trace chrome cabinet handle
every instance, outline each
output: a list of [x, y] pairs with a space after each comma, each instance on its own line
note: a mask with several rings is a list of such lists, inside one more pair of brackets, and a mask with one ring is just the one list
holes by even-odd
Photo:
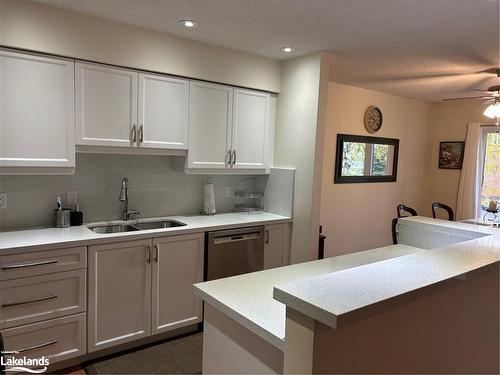
[[3, 307], [10, 307], [27, 304], [33, 303], [40, 302], [57, 298], [59, 296], [55, 295], [51, 295], [49, 296], [48, 296], [36, 299], [26, 301], [11, 303], [7, 303], [0, 305]]
[[53, 340], [45, 343], [40, 344], [25, 348], [21, 349], [16, 350], [20, 353], [37, 349], [52, 345], [57, 344], [58, 342], [57, 340]]
[[269, 234], [269, 230], [266, 230], [265, 233], [265, 244], [269, 244], [270, 239]]
[[133, 126], [131, 130], [131, 142], [134, 143], [137, 141], [137, 129], [135, 124], [133, 124]]
[[231, 166], [232, 154], [230, 149], [228, 152], [228, 157], [227, 155], [228, 160], [227, 163], [230, 168]]
[[144, 142], [144, 132], [143, 125], [140, 125], [139, 130], [139, 139], [138, 146], [139, 144]]
[[149, 246], [147, 246], [147, 263], [151, 263], [151, 247]]
[[236, 150], [233, 150], [233, 158], [232, 165], [234, 166], [236, 163], [236, 159], [237, 161], [236, 156]]
[[154, 262], [157, 263], [158, 263], [159, 255], [159, 245], [154, 245]]
[[1, 270], [9, 270], [14, 269], [31, 267], [45, 265], [58, 263], [58, 260], [46, 260], [48, 261], [43, 261], [30, 263], [20, 264], [10, 265], [6, 265], [1, 267]]

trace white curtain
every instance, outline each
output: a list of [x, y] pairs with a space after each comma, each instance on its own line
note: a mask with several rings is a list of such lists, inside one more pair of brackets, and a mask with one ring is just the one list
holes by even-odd
[[481, 215], [480, 198], [482, 186], [483, 171], [485, 151], [485, 144], [482, 129], [480, 123], [469, 123], [467, 127], [467, 131], [464, 154], [463, 165], [461, 173], [458, 194], [456, 216], [457, 220], [461, 220], [479, 218]]

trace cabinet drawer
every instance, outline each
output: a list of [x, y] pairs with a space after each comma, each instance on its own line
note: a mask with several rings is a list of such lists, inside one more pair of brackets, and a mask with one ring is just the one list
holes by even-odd
[[8, 328], [20, 325], [77, 313], [85, 311], [86, 307], [86, 270], [81, 270], [71, 271], [32, 277], [0, 282], [0, 329]]
[[65, 317], [3, 330], [1, 332], [4, 341], [5, 351], [15, 350], [21, 352], [16, 357], [38, 358], [42, 356], [48, 357], [51, 364], [60, 361], [85, 354], [85, 326], [86, 324], [85, 313]]
[[18, 278], [71, 270], [76, 269], [86, 268], [86, 247], [75, 247], [71, 248], [28, 251], [22, 252], [13, 252], [9, 254], [9, 252], [0, 253], [0, 280], [6, 280]]

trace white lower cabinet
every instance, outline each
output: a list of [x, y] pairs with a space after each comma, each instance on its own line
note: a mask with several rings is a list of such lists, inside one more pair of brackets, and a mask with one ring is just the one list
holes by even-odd
[[4, 281], [0, 283], [0, 329], [8, 328], [22, 324], [26, 324], [70, 314], [85, 312], [86, 306], [86, 269], [77, 270]]
[[192, 285], [203, 281], [203, 267], [204, 237], [202, 233], [153, 239], [153, 284], [152, 289], [153, 293], [152, 308], [152, 333], [154, 334], [201, 322], [202, 318], [202, 301], [194, 296]]
[[290, 261], [291, 233], [291, 224], [287, 223], [279, 224], [267, 225], [265, 228], [265, 237], [264, 260], [264, 269], [274, 268], [288, 265]]
[[160, 238], [121, 242], [98, 246], [89, 246], [89, 276], [88, 351], [91, 352], [139, 339], [150, 335], [201, 322], [201, 303], [194, 295], [191, 286], [195, 283], [203, 280], [203, 265], [204, 233], [199, 234], [172, 236]]
[[89, 254], [88, 339], [88, 351], [91, 352], [131, 341], [148, 336], [150, 332], [151, 292], [151, 239], [92, 246], [89, 247]]
[[48, 357], [51, 364], [64, 360], [80, 356], [86, 353], [85, 343], [86, 321], [86, 313], [81, 313], [64, 317], [21, 326], [4, 330], [1, 331], [6, 351], [17, 351], [20, 353], [15, 357], [39, 358], [43, 356]]
[[87, 247], [74, 247], [57, 249], [45, 248], [37, 250], [26, 249], [19, 251], [4, 250], [0, 255], [0, 332], [4, 341], [5, 349], [20, 351], [16, 357], [38, 358], [42, 356], [48, 357], [51, 364], [86, 354], [86, 331], [87, 269]]

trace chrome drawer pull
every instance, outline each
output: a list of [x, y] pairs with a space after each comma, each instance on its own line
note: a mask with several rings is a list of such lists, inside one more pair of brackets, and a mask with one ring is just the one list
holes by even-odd
[[10, 265], [6, 265], [1, 267], [1, 270], [6, 270], [22, 268], [37, 266], [52, 264], [58, 263], [58, 260], [50, 260], [46, 261], [43, 261], [30, 263], [22, 264]]
[[20, 302], [10, 303], [2, 304], [1, 306], [5, 308], [6, 307], [10, 307], [27, 304], [33, 303], [40, 302], [57, 298], [59, 296], [55, 295], [51, 295], [49, 296], [40, 298], [32, 300]]
[[134, 143], [137, 141], [137, 129], [135, 124], [134, 124], [131, 130], [131, 142]]
[[144, 142], [144, 132], [143, 125], [140, 125], [139, 130], [139, 142], [138, 142], [139, 144]]
[[17, 352], [21, 353], [24, 352], [33, 350], [45, 347], [59, 343], [58, 342], [57, 340], [53, 340], [42, 344], [40, 344], [33, 346], [17, 350]]
[[154, 256], [154, 262], [157, 263], [158, 263], [159, 253], [159, 245], [154, 245], [154, 251], [155, 249]]

